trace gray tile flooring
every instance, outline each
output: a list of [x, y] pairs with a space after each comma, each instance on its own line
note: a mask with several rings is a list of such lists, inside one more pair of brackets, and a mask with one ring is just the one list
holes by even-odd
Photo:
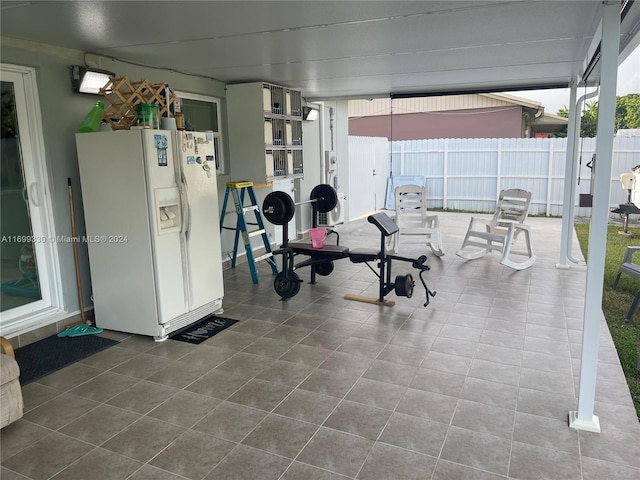
[[[428, 284], [438, 295], [424, 308], [424, 293], [419, 282], [412, 299], [388, 297], [397, 301], [393, 308], [343, 300], [346, 292], [377, 297], [377, 279], [364, 265], [338, 261], [331, 276], [319, 277], [316, 285], [303, 284], [298, 295], [284, 303], [274, 294], [269, 267], [261, 265], [260, 285], [252, 285], [246, 265], [225, 272], [225, 315], [241, 321], [199, 346], [170, 340], [159, 345], [148, 338], [104, 331], [120, 344], [24, 387], [25, 417], [1, 431], [1, 478], [6, 479], [285, 479], [555, 479], [640, 479], [640, 428], [606, 323], [602, 322], [595, 412], [600, 418], [602, 434], [579, 432], [568, 427], [567, 413], [577, 407], [585, 265], [573, 266], [569, 271], [554, 268], [558, 260], [560, 219], [531, 218], [533, 243], [538, 259], [533, 268], [518, 272], [499, 265], [497, 253], [469, 262], [454, 256], [468, 224], [468, 214], [440, 214], [446, 256], [429, 258]], [[374, 248], [379, 241], [374, 227], [362, 220], [340, 228], [342, 245]], [[413, 257], [426, 252], [419, 246], [401, 244], [401, 254]], [[408, 264], [394, 263], [394, 275], [411, 271]], [[581, 257], [574, 240], [574, 256]]]

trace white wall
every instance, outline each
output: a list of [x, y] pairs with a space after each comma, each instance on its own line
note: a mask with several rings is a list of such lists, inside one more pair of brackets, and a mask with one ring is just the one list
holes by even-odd
[[[330, 184], [347, 195], [348, 202], [348, 101], [343, 101], [333, 102], [323, 102], [310, 105], [319, 109], [320, 114], [318, 120], [311, 122], [307, 121], [303, 122], [303, 139], [305, 175], [303, 179], [296, 181], [296, 202], [308, 200], [312, 189], [318, 184], [327, 182], [324, 166], [324, 152], [332, 149], [331, 130], [331, 117], [333, 117], [333, 148], [337, 156], [337, 172]], [[312, 209], [309, 204], [297, 206], [296, 212], [299, 232], [304, 234], [311, 226]]]
[[[39, 97], [42, 113], [46, 160], [49, 172], [57, 235], [70, 235], [71, 227], [67, 193], [67, 177], [73, 181], [77, 231], [80, 236], [85, 234], [75, 139], [76, 128], [84, 116], [100, 97], [73, 93], [71, 86], [70, 66], [83, 64], [85, 60], [83, 52], [2, 37], [0, 55], [3, 63], [28, 66], [36, 69]], [[95, 64], [97, 57], [89, 55], [88, 59], [91, 65], [115, 72], [117, 76], [126, 75], [132, 80], [146, 79], [153, 83], [166, 81], [172, 89], [221, 98], [222, 102], [222, 128], [227, 131], [225, 96], [225, 84], [211, 79], [185, 75], [170, 71], [140, 67], [104, 58], [99, 61], [100, 65]], [[307, 173], [301, 191], [308, 191], [319, 182], [319, 122], [305, 122], [305, 169]], [[71, 315], [79, 311], [76, 289], [72, 245], [68, 243], [58, 245], [61, 263], [65, 309]], [[80, 267], [85, 308], [92, 305], [90, 300], [91, 292], [87, 245], [79, 244]], [[218, 189], [220, 205], [224, 196], [227, 181], [234, 180], [227, 175], [218, 177]], [[225, 137], [225, 150], [228, 154], [228, 143]], [[223, 244], [223, 251], [232, 247]]]
[[[84, 63], [84, 56], [82, 52], [2, 37], [0, 54], [2, 62], [28, 66], [36, 69], [39, 99], [42, 113], [46, 160], [50, 174], [50, 182], [57, 235], [68, 235], [71, 229], [67, 193], [67, 177], [71, 178], [75, 188], [74, 196], [78, 235], [85, 234], [77, 160], [74, 136], [78, 123], [97, 100], [97, 96], [74, 94], [71, 89], [70, 66]], [[347, 212], [351, 201], [362, 191], [350, 191], [348, 178], [350, 163], [348, 132], [348, 101], [319, 103], [323, 121], [304, 122], [305, 178], [296, 182], [296, 201], [308, 199], [311, 189], [322, 180], [321, 162], [323, 150], [331, 149], [329, 109], [334, 111], [334, 146], [338, 159], [338, 181], [340, 189], [347, 195]], [[224, 84], [210, 79], [184, 75], [174, 72], [140, 67], [102, 58], [99, 66], [134, 79], [147, 79], [152, 82], [167, 81], [173, 89], [222, 98], [222, 128], [227, 130]], [[547, 206], [548, 191], [555, 196], [560, 190], [564, 154], [558, 145], [551, 154], [543, 147], [533, 152], [525, 163], [533, 167], [536, 172], [527, 174], [546, 187], [532, 187], [536, 192], [536, 204]], [[394, 145], [393, 173], [424, 174], [441, 184], [444, 173], [433, 170], [446, 153], [439, 147], [421, 145], [409, 156], [400, 157], [399, 145]], [[72, 246], [68, 243], [58, 245], [66, 310], [71, 314], [78, 312]], [[636, 143], [628, 151], [619, 149], [618, 171], [612, 172], [612, 201], [614, 205], [626, 200], [625, 194], [616, 182], [619, 174], [640, 163], [636, 139], [624, 139]], [[460, 162], [456, 168], [469, 172], [484, 159], [485, 167], [491, 164], [487, 144], [479, 145], [480, 151], [459, 152], [455, 154], [468, 157], [467, 168]], [[89, 267], [86, 245], [79, 244], [80, 266], [85, 306], [91, 305]], [[310, 224], [310, 207], [306, 205], [298, 209], [300, 231], [305, 231]], [[588, 174], [583, 166], [590, 158], [591, 147], [585, 141], [583, 161], [581, 193], [588, 188]], [[234, 180], [227, 175], [217, 178], [220, 203], [224, 195], [226, 181]], [[444, 192], [433, 185], [433, 202], [444, 202]], [[488, 200], [497, 196], [493, 192], [495, 185], [477, 198]], [[502, 151], [503, 166], [509, 164], [503, 144]], [[464, 205], [447, 201], [449, 209]], [[360, 181], [359, 186], [370, 190], [372, 186]], [[551, 172], [552, 184], [548, 183], [547, 172]], [[547, 158], [553, 158], [552, 164], [545, 163]], [[380, 198], [384, 198], [384, 189], [380, 189]], [[229, 249], [229, 245], [223, 245], [223, 250]], [[559, 210], [549, 210], [554, 215]], [[616, 145], [623, 145], [616, 138]], [[449, 155], [453, 147], [449, 144]], [[557, 203], [551, 202], [556, 209]], [[423, 158], [422, 164], [417, 158]]]
[[[304, 170], [304, 178], [295, 181], [296, 195], [295, 201], [299, 202], [308, 200], [313, 187], [320, 183], [322, 178], [321, 147], [322, 118], [319, 118], [314, 121], [303, 121], [303, 148]], [[304, 204], [296, 207], [296, 219], [297, 229], [299, 233], [304, 233], [312, 226], [312, 210], [310, 204]], [[323, 105], [317, 104], [310, 104], [308, 105], [321, 110]]]

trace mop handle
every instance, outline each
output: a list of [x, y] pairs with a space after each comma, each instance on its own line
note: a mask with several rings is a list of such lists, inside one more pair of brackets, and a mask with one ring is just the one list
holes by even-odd
[[79, 262], [77, 242], [77, 234], [76, 229], [72, 187], [71, 178], [68, 178], [68, 189], [69, 205], [71, 221], [72, 243], [74, 258], [76, 282], [77, 286], [80, 312], [82, 323], [86, 323], [85, 313], [84, 308], [81, 282], [79, 266]]

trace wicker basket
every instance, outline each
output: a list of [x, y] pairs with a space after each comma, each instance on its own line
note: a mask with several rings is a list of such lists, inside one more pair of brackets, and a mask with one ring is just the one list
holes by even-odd
[[[131, 81], [125, 76], [110, 79], [110, 81], [99, 91], [105, 99], [105, 109], [102, 118], [111, 125], [112, 130], [128, 130], [137, 123], [136, 105], [142, 103], [156, 104], [160, 106], [160, 117], [165, 116], [168, 107], [166, 103], [166, 83], [152, 84], [146, 79], [136, 82]], [[169, 106], [176, 100], [176, 96], [170, 91]]]

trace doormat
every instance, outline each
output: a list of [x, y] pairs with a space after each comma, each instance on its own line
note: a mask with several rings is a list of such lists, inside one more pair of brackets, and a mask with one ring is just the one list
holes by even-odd
[[15, 356], [20, 369], [20, 385], [25, 385], [103, 350], [119, 343], [119, 342], [108, 338], [92, 335], [73, 337], [60, 337], [54, 335], [15, 350]]
[[170, 339], [186, 342], [194, 344], [199, 344], [215, 335], [221, 331], [238, 322], [237, 320], [211, 315], [185, 329], [170, 336]]

